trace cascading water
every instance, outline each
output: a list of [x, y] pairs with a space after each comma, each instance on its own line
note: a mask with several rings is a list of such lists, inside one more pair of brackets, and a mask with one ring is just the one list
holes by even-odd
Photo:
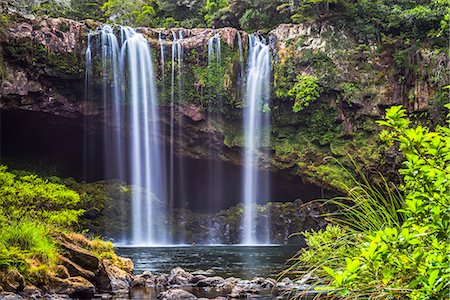
[[[169, 166], [166, 170], [156, 88], [156, 81], [149, 42], [143, 35], [128, 27], [121, 27], [119, 41], [111, 26], [104, 26], [99, 31], [88, 36], [88, 46], [86, 52], [86, 98], [92, 97], [90, 88], [96, 65], [93, 61], [99, 56], [94, 54], [96, 47], [92, 42], [93, 36], [98, 36], [101, 48], [102, 99], [105, 112], [105, 121], [104, 142], [107, 172], [107, 178], [130, 179], [132, 186], [131, 232], [123, 241], [135, 245], [152, 245], [184, 242], [184, 233], [178, 232], [176, 236], [171, 237], [167, 228], [168, 218], [179, 223], [184, 222], [184, 181], [185, 173], [182, 155], [175, 156], [175, 149], [183, 150], [183, 117], [179, 109], [183, 104], [183, 92], [182, 69], [183, 61], [182, 32], [172, 32], [171, 57], [171, 70]], [[262, 177], [258, 171], [268, 141], [269, 125], [268, 105], [270, 90], [271, 72], [270, 49], [264, 40], [255, 35], [250, 35], [246, 79], [244, 75], [244, 62], [242, 41], [239, 33], [238, 40], [241, 70], [238, 84], [245, 86], [244, 117], [244, 137], [245, 141], [242, 194], [244, 205], [241, 244], [260, 244], [269, 243], [268, 222], [263, 218], [256, 219], [255, 206], [268, 200], [268, 179]], [[209, 205], [212, 212], [224, 200], [222, 165], [220, 160], [222, 143], [211, 133], [208, 140], [209, 158]], [[208, 42], [208, 70], [215, 81], [219, 72], [223, 72], [220, 34], [216, 34]], [[220, 94], [215, 93], [212, 87], [208, 105], [208, 120], [220, 122], [222, 101]], [[166, 68], [164, 38], [159, 34], [161, 75], [163, 79]], [[216, 238], [214, 231], [209, 231], [209, 243], [221, 243]], [[126, 120], [130, 125], [128, 135], [124, 133], [121, 124]], [[123, 136], [129, 136], [129, 144], [124, 140]], [[175, 206], [179, 209], [176, 215], [172, 210]], [[175, 201], [175, 194], [180, 195]]]
[[[270, 52], [270, 47], [266, 44], [265, 40], [260, 38], [256, 35], [249, 35], [249, 49], [244, 115], [244, 137], [245, 141], [243, 175], [243, 197], [244, 207], [242, 235], [241, 243], [248, 245], [265, 243], [269, 242], [268, 226], [267, 222], [262, 222], [265, 224], [257, 224], [256, 217], [256, 205], [267, 201], [267, 188], [268, 182], [259, 176], [258, 167], [260, 163], [260, 157], [263, 152], [261, 147], [267, 142], [270, 124], [269, 123], [268, 102], [270, 98], [271, 71]], [[262, 227], [262, 232], [257, 231]]]
[[160, 130], [158, 106], [154, 72], [150, 47], [145, 37], [129, 27], [123, 27], [122, 31], [125, 38], [122, 48], [122, 57], [125, 67], [125, 72], [128, 76], [127, 81], [128, 85], [126, 91], [131, 103], [131, 111], [130, 115], [131, 125], [131, 145], [130, 149], [131, 157], [131, 182], [134, 187], [132, 195], [132, 242], [136, 245], [167, 244], [167, 233], [164, 225], [166, 222], [165, 179], [163, 163], [162, 146], [160, 142]]
[[[107, 178], [125, 179], [125, 162], [129, 163], [130, 182], [133, 186], [131, 196], [132, 207], [131, 216], [131, 237], [126, 237], [123, 242], [135, 245], [145, 245], [166, 244], [170, 242], [166, 226], [166, 195], [165, 170], [161, 137], [156, 86], [150, 45], [143, 35], [128, 27], [121, 27], [120, 32], [121, 38], [119, 43], [113, 29], [109, 26], [104, 26], [97, 32], [89, 35], [86, 56], [86, 75], [87, 99], [89, 95], [89, 82], [92, 76], [92, 57], [91, 36], [96, 35], [100, 36], [101, 48], [102, 99], [104, 110], [104, 141], [106, 174]], [[121, 130], [126, 115], [130, 123], [130, 144], [126, 145], [123, 139], [124, 134]], [[125, 107], [125, 102], [130, 102]], [[126, 146], [130, 151], [125, 151]], [[127, 152], [129, 157], [124, 157]]]
[[[171, 64], [171, 88], [170, 111], [170, 138], [169, 161], [169, 205], [171, 208], [175, 207], [175, 180], [177, 180], [177, 188], [180, 199], [177, 199], [178, 205], [178, 216], [172, 210], [170, 213], [172, 219], [177, 218], [176, 222], [183, 222], [185, 218], [184, 179], [184, 170], [183, 159], [181, 155], [178, 155], [178, 162], [176, 170], [175, 167], [175, 151], [174, 146], [176, 143], [181, 150], [183, 142], [182, 139], [182, 117], [178, 117], [178, 123], [174, 124], [177, 118], [175, 108], [182, 104], [183, 95], [182, 94], [182, 76], [183, 54], [183, 46], [182, 48], [183, 34], [181, 30], [178, 34], [172, 31]], [[184, 232], [179, 232], [176, 238], [177, 243], [183, 243], [184, 239]], [[175, 131], [176, 127], [178, 128], [176, 133]]]
[[215, 59], [219, 64], [221, 61], [221, 48], [220, 35], [218, 34], [216, 34], [208, 40], [208, 63], [210, 63]]
[[[104, 148], [108, 150], [105, 153], [105, 166], [107, 179], [124, 179], [124, 147], [121, 130], [122, 113], [121, 109], [122, 99], [120, 66], [120, 51], [118, 42], [113, 30], [110, 26], [106, 25], [101, 28], [101, 48], [102, 70], [102, 80], [103, 90], [102, 99], [105, 110], [104, 117]], [[113, 164], [109, 163], [112, 161], [116, 162]]]
[[[208, 166], [209, 179], [208, 186], [208, 201], [209, 211], [216, 211], [220, 204], [224, 200], [223, 193], [223, 174], [222, 163], [220, 157], [222, 154], [221, 143], [215, 140], [215, 132], [209, 132], [208, 137], [208, 155], [209, 159]], [[222, 72], [221, 59], [221, 40], [219, 34], [216, 34], [208, 40], [208, 76], [211, 83], [212, 78], [219, 76]], [[210, 123], [214, 118], [216, 122], [221, 122], [222, 99], [214, 90], [210, 90], [208, 104], [208, 119]], [[215, 231], [214, 220], [209, 220], [208, 243], [217, 244], [221, 242], [217, 240], [217, 235]]]

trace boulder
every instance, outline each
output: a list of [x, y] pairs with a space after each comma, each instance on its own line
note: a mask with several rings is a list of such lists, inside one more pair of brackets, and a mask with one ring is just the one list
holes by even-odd
[[155, 282], [157, 287], [164, 287], [169, 285], [168, 276], [165, 274], [163, 274], [155, 278]]
[[93, 297], [95, 293], [95, 288], [93, 284], [83, 277], [78, 276], [76, 277], [71, 277], [66, 279], [62, 279], [55, 277], [51, 278], [51, 282], [46, 289], [50, 292], [54, 294], [58, 294], [67, 295], [72, 298], [76, 298], [89, 299]]
[[196, 284], [200, 281], [206, 279], [207, 277], [203, 275], [196, 275], [188, 282], [191, 284]]
[[190, 273], [179, 267], [178, 267], [171, 270], [168, 280], [169, 285], [184, 285], [189, 283], [190, 281], [194, 276]]
[[251, 281], [251, 283], [255, 284], [260, 285], [265, 281], [265, 278], [259, 277], [254, 277]]
[[33, 285], [26, 285], [24, 289], [20, 294], [20, 295], [26, 299], [33, 300], [43, 299], [42, 298], [42, 292], [40, 289]]
[[54, 294], [45, 294], [43, 298], [43, 299], [48, 300], [72, 300], [68, 295]]
[[[131, 275], [133, 274], [134, 268], [134, 264], [132, 260], [128, 258], [120, 257], [117, 258], [120, 260], [122, 267], [123, 270]], [[151, 276], [151, 274], [149, 271], [145, 271], [144, 273], [149, 272]]]
[[196, 286], [201, 287], [216, 287], [224, 284], [225, 282], [225, 281], [222, 277], [218, 276], [213, 276], [215, 277], [209, 277], [199, 281], [196, 285]]
[[91, 252], [78, 246], [61, 240], [58, 244], [68, 253], [68, 257], [71, 261], [85, 269], [89, 271], [96, 272], [99, 268], [99, 259]]
[[264, 288], [271, 289], [275, 287], [277, 283], [277, 281], [275, 279], [271, 278], [267, 278], [261, 283], [261, 287]]
[[73, 262], [63, 256], [59, 255], [59, 259], [61, 263], [67, 270], [71, 277], [72, 276], [80, 276], [92, 282], [94, 281], [95, 277], [95, 276], [94, 272], [85, 269]]
[[172, 289], [162, 292], [158, 295], [158, 299], [163, 300], [194, 300], [198, 299], [196, 296], [189, 292], [181, 289]]
[[10, 292], [1, 292], [0, 295], [0, 300], [23, 300], [23, 299], [20, 295]]
[[152, 274], [150, 271], [144, 271], [142, 274], [135, 276], [134, 277], [131, 285], [134, 287], [136, 286], [140, 287], [151, 286], [155, 284], [156, 279]]
[[240, 286], [234, 286], [231, 291], [230, 296], [230, 297], [235, 298], [246, 298], [259, 293], [259, 290], [255, 288], [252, 288], [248, 287], [248, 288]]
[[96, 285], [98, 289], [102, 292], [107, 292], [111, 293], [116, 294], [128, 293], [130, 289], [133, 279], [131, 275], [127, 272], [114, 265], [112, 262], [106, 259], [103, 259], [100, 264], [99, 270], [96, 279]]

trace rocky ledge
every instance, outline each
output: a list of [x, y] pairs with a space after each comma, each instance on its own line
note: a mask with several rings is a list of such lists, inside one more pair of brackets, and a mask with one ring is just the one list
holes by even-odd
[[77, 234], [60, 234], [54, 239], [62, 254], [58, 258], [58, 265], [50, 271], [46, 272], [36, 273], [26, 280], [19, 272], [11, 270], [5, 271], [0, 271], [0, 299], [10, 300], [31, 299], [50, 299], [54, 300], [63, 299], [90, 299], [99, 294], [128, 296], [132, 285], [134, 265], [130, 259], [119, 257], [112, 252], [95, 251], [96, 242]]

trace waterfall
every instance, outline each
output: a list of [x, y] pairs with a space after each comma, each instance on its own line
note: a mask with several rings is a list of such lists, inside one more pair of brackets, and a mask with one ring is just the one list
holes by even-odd
[[83, 170], [83, 175], [85, 180], [87, 180], [89, 173], [89, 161], [91, 160], [90, 155], [94, 151], [91, 151], [92, 146], [88, 130], [90, 121], [88, 117], [89, 111], [89, 107], [88, 103], [92, 101], [91, 99], [92, 95], [91, 86], [91, 82], [93, 74], [92, 67], [92, 48], [91, 41], [93, 33], [90, 32], [87, 37], [87, 45], [85, 55], [85, 69], [84, 95], [85, 99], [84, 108], [84, 125], [83, 140], [84, 144], [83, 147], [85, 155]]
[[[120, 67], [120, 51], [118, 42], [113, 30], [110, 26], [106, 25], [101, 28], [101, 48], [102, 70], [102, 81], [103, 91], [102, 95], [103, 105], [105, 109], [104, 118], [104, 139], [105, 157], [106, 179], [124, 179], [124, 168], [123, 145], [121, 129], [122, 112], [121, 111], [122, 97]], [[115, 162], [113, 165], [111, 161]]]
[[[160, 142], [160, 129], [157, 94], [151, 52], [149, 44], [145, 37], [129, 27], [123, 27], [122, 30], [126, 38], [122, 47], [122, 59], [127, 62], [125, 72], [129, 77], [127, 81], [127, 94], [130, 100], [131, 140], [131, 182], [133, 186], [132, 199], [132, 243], [139, 245], [149, 245], [167, 243], [167, 233], [165, 227], [165, 220], [166, 214], [163, 160], [162, 149]], [[159, 204], [157, 199], [162, 200]]]
[[[268, 240], [268, 223], [263, 224], [256, 224], [256, 205], [267, 200], [267, 191], [266, 184], [261, 184], [264, 180], [259, 176], [258, 167], [260, 163], [261, 148], [269, 131], [268, 129], [269, 123], [268, 102], [270, 99], [271, 68], [270, 55], [270, 48], [264, 40], [255, 35], [249, 35], [249, 50], [244, 115], [244, 138], [245, 142], [244, 155], [243, 180], [243, 199], [244, 205], [242, 237], [241, 243], [249, 245], [253, 244], [266, 243]], [[262, 234], [256, 231], [262, 225], [263, 229]]]
[[[146, 245], [165, 244], [170, 242], [166, 224], [166, 191], [164, 157], [161, 134], [156, 87], [156, 82], [150, 46], [147, 40], [143, 35], [128, 27], [120, 27], [120, 43], [113, 29], [106, 24], [96, 32], [88, 35], [88, 43], [86, 53], [86, 98], [89, 98], [89, 87], [93, 71], [93, 61], [91, 36], [100, 36], [101, 53], [102, 100], [104, 111], [104, 149], [106, 179], [125, 179], [128, 172], [133, 187], [131, 193], [131, 237], [123, 237], [123, 242], [139, 245]], [[122, 124], [125, 118], [130, 121], [129, 135], [124, 134]], [[124, 141], [124, 136], [129, 136], [129, 142]], [[125, 167], [125, 162], [129, 162], [128, 171]]]
[[208, 63], [210, 63], [214, 60], [212, 59], [216, 59], [216, 60], [219, 64], [221, 60], [221, 49], [220, 36], [218, 33], [212, 37], [208, 40]]
[[[208, 184], [208, 204], [210, 212], [215, 212], [224, 199], [223, 192], [223, 168], [221, 160], [222, 150], [221, 141], [217, 141], [215, 138], [215, 132], [208, 132], [208, 159], [209, 157], [208, 168], [209, 177]], [[217, 33], [208, 40], [208, 75], [210, 83], [213, 77], [220, 76], [222, 72], [221, 63], [221, 43], [220, 34]], [[221, 113], [222, 105], [222, 99], [213, 88], [209, 91], [208, 108], [208, 121], [211, 122], [214, 118], [216, 122], [222, 122]], [[210, 218], [208, 226], [208, 243], [215, 244], [221, 243], [217, 238], [216, 229], [214, 225], [214, 221]], [[212, 87], [216, 89], [220, 87]], [[217, 113], [213, 116], [215, 111]]]
[[164, 42], [162, 38], [162, 34], [160, 31], [158, 38], [158, 39], [160, 46], [160, 51], [161, 59], [160, 57], [161, 71], [161, 77], [163, 82], [163, 86], [164, 86], [164, 82], [165, 66], [165, 55]]
[[[183, 46], [182, 48], [183, 34], [180, 30], [178, 34], [172, 31], [171, 62], [171, 88], [170, 111], [170, 139], [169, 162], [169, 206], [172, 208], [178, 205], [179, 210], [179, 214], [176, 217], [172, 210], [170, 213], [173, 222], [183, 222], [185, 218], [184, 215], [185, 202], [184, 195], [184, 166], [182, 157], [179, 153], [177, 163], [178, 161], [177, 168], [175, 168], [175, 157], [174, 146], [176, 143], [181, 150], [183, 145], [182, 136], [182, 130], [183, 126], [182, 121], [182, 116], [178, 116], [178, 121], [175, 125], [176, 116], [175, 108], [182, 104], [183, 97], [182, 92], [182, 76], [183, 54]], [[180, 232], [177, 237], [177, 242], [184, 242], [184, 232]], [[175, 184], [179, 195], [179, 199], [175, 199]], [[175, 132], [175, 127], [177, 127], [177, 132]]]

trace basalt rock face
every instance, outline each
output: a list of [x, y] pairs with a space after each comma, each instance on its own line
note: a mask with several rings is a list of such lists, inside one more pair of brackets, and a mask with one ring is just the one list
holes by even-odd
[[[326, 22], [313, 22], [298, 25], [284, 24], [269, 32], [268, 39], [273, 49], [273, 85], [271, 105], [272, 138], [270, 142], [271, 156], [263, 158], [263, 167], [275, 170], [286, 170], [293, 176], [300, 176], [306, 181], [338, 189], [340, 180], [345, 177], [337, 163], [323, 159], [332, 155], [345, 165], [352, 165], [346, 154], [351, 154], [358, 163], [364, 164], [367, 168], [392, 169], [395, 164], [395, 153], [388, 151], [378, 139], [378, 129], [374, 121], [382, 116], [385, 107], [396, 104], [404, 104], [411, 112], [433, 112], [437, 87], [436, 74], [443, 78], [448, 78], [448, 58], [425, 48], [405, 53], [404, 65], [388, 46], [362, 43], [346, 29]], [[174, 145], [176, 154], [207, 160], [209, 152], [205, 140], [213, 140], [212, 148], [222, 151], [221, 159], [237, 165], [242, 163], [241, 150], [243, 146], [242, 120], [243, 94], [242, 84], [245, 76], [246, 34], [232, 28], [212, 29], [161, 29], [139, 28], [138, 30], [148, 37], [154, 53], [162, 118], [167, 127], [170, 123], [169, 104], [171, 96], [171, 70], [169, 66], [172, 32], [182, 32], [183, 59], [181, 76], [176, 75], [176, 87], [173, 97], [183, 100], [175, 108], [175, 124], [182, 124], [183, 143]], [[45, 112], [79, 120], [79, 127], [83, 126], [83, 115], [93, 120], [90, 124], [100, 130], [103, 126], [100, 84], [94, 87], [93, 99], [84, 99], [84, 69], [87, 34], [98, 25], [88, 21], [82, 23], [64, 19], [35, 19], [18, 15], [10, 15], [6, 27], [1, 29], [0, 105], [3, 110], [25, 110]], [[296, 76], [301, 74], [317, 77], [320, 88], [320, 97], [297, 114], [291, 110], [295, 95], [289, 92], [297, 81]], [[220, 34], [222, 42], [222, 63], [208, 63], [207, 41], [216, 34]], [[166, 66], [162, 68], [159, 40], [160, 34], [164, 41]], [[94, 74], [101, 79], [101, 70], [94, 64]], [[421, 67], [405, 70], [409, 62]], [[243, 40], [242, 57], [238, 43], [239, 37]], [[170, 144], [170, 138], [163, 136], [166, 142]]]
[[68, 116], [72, 116], [82, 111], [83, 84], [82, 82], [84, 67], [85, 30], [83, 24], [67, 19], [33, 19], [18, 15], [9, 15], [8, 24], [2, 31], [0, 37], [3, 61], [2, 67], [1, 104], [3, 109], [23, 109], [35, 111], [39, 111]]

